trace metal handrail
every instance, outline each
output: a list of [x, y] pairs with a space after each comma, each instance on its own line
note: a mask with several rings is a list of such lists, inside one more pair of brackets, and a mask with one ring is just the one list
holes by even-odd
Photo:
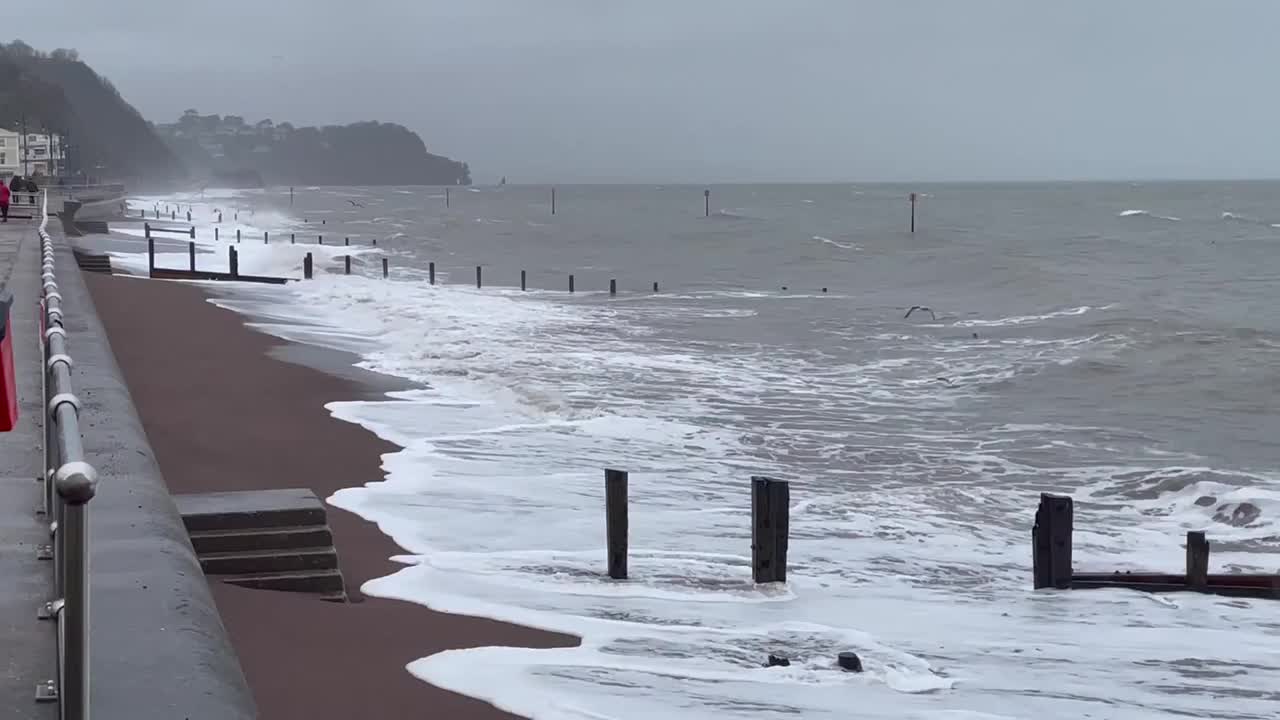
[[89, 720], [89, 648], [88, 503], [96, 493], [97, 473], [86, 461], [79, 422], [80, 401], [74, 393], [71, 378], [72, 359], [68, 351], [61, 296], [56, 279], [53, 242], [47, 231], [48, 191], [41, 193], [41, 220], [38, 231], [41, 242], [41, 294], [44, 332], [42, 353], [44, 381], [45, 439], [45, 500], [49, 513], [55, 561], [55, 600], [49, 605], [55, 609], [58, 625], [58, 695], [62, 720]]

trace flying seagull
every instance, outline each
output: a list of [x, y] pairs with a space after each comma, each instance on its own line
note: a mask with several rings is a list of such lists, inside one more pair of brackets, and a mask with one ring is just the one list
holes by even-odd
[[930, 313], [932, 319], [936, 320], [936, 315], [932, 309], [928, 307], [915, 305], [911, 307], [904, 316], [904, 319], [909, 318], [913, 312], [917, 310]]
[[354, 207], [358, 207], [362, 208], [365, 206], [361, 204], [349, 199], [348, 202], [352, 204]]

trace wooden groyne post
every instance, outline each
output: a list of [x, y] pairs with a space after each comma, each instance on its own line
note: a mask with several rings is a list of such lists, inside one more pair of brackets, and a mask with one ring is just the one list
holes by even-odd
[[292, 244], [296, 244], [296, 233], [291, 233], [290, 236], [290, 243]]
[[264, 238], [264, 244], [269, 244], [269, 234], [266, 230], [263, 234]]
[[556, 215], [556, 190], [553, 186], [551, 189], [551, 214], [552, 216]]
[[237, 228], [236, 233], [236, 242], [239, 243], [241, 242], [241, 230]]
[[230, 275], [237, 278], [239, 274], [238, 269], [238, 251], [233, 247], [229, 247], [229, 263]]
[[475, 269], [476, 271], [476, 286], [479, 290], [482, 286], [482, 279], [481, 275], [482, 271], [481, 266], [477, 265]]
[[569, 277], [568, 288], [570, 293], [575, 292], [574, 275], [570, 273]]
[[710, 194], [711, 194], [709, 189], [704, 189], [704, 217], [709, 217], [710, 213]]
[[344, 256], [344, 274], [349, 275], [351, 274], [351, 256], [347, 255], [348, 256]]
[[434, 285], [435, 283], [435, 277], [436, 273], [435, 268], [435, 262], [429, 262], [429, 269], [428, 267], [429, 275], [429, 284]]
[[1042, 493], [1032, 529], [1033, 555], [1033, 587], [1037, 589], [1044, 588], [1070, 588], [1072, 579], [1072, 557], [1073, 501], [1071, 497]]
[[616, 296], [617, 292], [617, 283], [616, 279], [610, 279], [610, 296]]
[[382, 271], [382, 276], [385, 280], [389, 275], [388, 258], [384, 257], [381, 259]]
[[915, 220], [917, 197], [917, 192], [911, 192], [909, 196], [910, 204], [910, 232], [915, 233]]
[[605, 473], [606, 507], [607, 564], [609, 578], [614, 579], [626, 579], [628, 575], [628, 472], [606, 468]]
[[219, 241], [220, 237], [219, 228], [215, 226], [215, 242]]
[[753, 475], [751, 496], [752, 502], [752, 560], [753, 578], [756, 583], [786, 582], [787, 556], [789, 533], [789, 482]]
[[318, 235], [318, 242], [319, 246], [324, 244], [323, 237], [322, 235]]
[[146, 237], [148, 248], [148, 265], [149, 269], [148, 273], [148, 277], [154, 277], [155, 261], [155, 243], [154, 238], [151, 237], [149, 225], [146, 229]]
[[194, 240], [196, 233], [196, 231], [194, 225], [189, 228], [189, 237]]
[[189, 270], [194, 273], [196, 270], [196, 244], [190, 240], [188, 249], [189, 259]]
[[450, 208], [450, 189], [446, 186], [445, 196], [446, 204], [446, 208]]
[[308, 252], [303, 259], [303, 269], [304, 279], [313, 279], [313, 257], [311, 252]]
[[526, 271], [522, 269], [521, 271], [520, 280], [521, 285], [520, 286], [522, 291], [526, 291]]
[[1203, 592], [1208, 588], [1208, 566], [1210, 550], [1210, 546], [1204, 531], [1189, 531], [1186, 536], [1186, 583], [1188, 588]]
[[350, 240], [349, 236], [345, 236], [344, 239], [344, 246], [349, 246], [350, 244]]
[[652, 291], [655, 293], [659, 292], [659, 283], [655, 281], [652, 285]]

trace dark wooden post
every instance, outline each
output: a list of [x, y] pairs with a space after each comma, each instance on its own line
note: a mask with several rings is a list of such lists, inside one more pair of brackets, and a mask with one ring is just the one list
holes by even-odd
[[236, 242], [239, 243], [241, 242], [241, 230], [237, 228], [236, 233]]
[[264, 244], [269, 244], [269, 233], [266, 231], [264, 231]]
[[605, 469], [606, 503], [607, 565], [609, 577], [613, 579], [626, 579], [628, 574], [628, 473], [624, 471]]
[[916, 209], [917, 195], [915, 192], [911, 192], [909, 197], [910, 201], [910, 211], [911, 215], [910, 220], [910, 232], [915, 233], [915, 213]]
[[194, 273], [196, 270], [196, 244], [190, 240], [188, 249], [189, 253], [189, 270]]
[[140, 218], [141, 218], [145, 219], [146, 215], [145, 214], [145, 209], [141, 209], [140, 212]]
[[312, 279], [313, 275], [313, 257], [311, 252], [309, 252], [304, 256], [303, 263], [304, 279]]
[[155, 219], [160, 219], [160, 212], [157, 208], [154, 212]]
[[481, 278], [481, 266], [476, 266], [476, 286], [478, 289], [482, 287]]
[[318, 235], [318, 243], [319, 245], [323, 245], [323, 237], [322, 235]]
[[350, 244], [350, 240], [349, 236], [345, 236], [347, 237], [344, 237], [344, 246], [349, 246]]
[[154, 277], [155, 261], [155, 249], [154, 238], [151, 237], [148, 228], [147, 238], [148, 250], [149, 268], [148, 277]]
[[655, 281], [652, 286], [653, 290], [655, 293], [659, 292], [659, 286], [658, 282]]
[[551, 215], [555, 216], [556, 212], [556, 189], [553, 187], [551, 190]]
[[217, 223], [220, 224], [222, 223], [222, 212], [218, 210], [218, 216]]
[[382, 275], [384, 279], [389, 277], [389, 273], [388, 262], [388, 258], [384, 257], [381, 259], [382, 269]]
[[526, 271], [521, 269], [521, 290], [524, 291], [526, 290]]
[[753, 578], [756, 583], [785, 582], [789, 533], [789, 483], [761, 476], [752, 476], [752, 558]]
[[144, 236], [149, 239], [152, 235], [150, 223], [144, 223]]
[[377, 239], [376, 237], [372, 239], [372, 246], [376, 247], [377, 245]]
[[292, 244], [296, 244], [296, 233], [291, 233], [290, 236], [290, 243]]
[[176, 212], [175, 210], [171, 210], [171, 221], [176, 221]]
[[704, 217], [709, 217], [710, 212], [709, 211], [710, 201], [709, 203], [710, 194], [710, 190], [705, 188], [704, 193]]
[[1210, 544], [1203, 531], [1188, 531], [1186, 537], [1186, 582], [1189, 589], [1206, 591], [1208, 583], [1208, 567], [1210, 548]]
[[569, 292], [571, 293], [575, 292], [574, 283], [574, 275], [570, 274], [569, 277]]
[[429, 284], [434, 285], [435, 283], [435, 262], [429, 262]]
[[192, 217], [191, 212], [189, 209], [186, 214], [187, 221], [191, 223]]
[[220, 239], [219, 234], [220, 236], [219, 229], [220, 228], [215, 227], [215, 242], [219, 241]]
[[238, 253], [234, 247], [229, 247], [229, 261], [230, 275], [233, 277], [238, 277]]
[[1073, 499], [1042, 492], [1032, 532], [1033, 546], [1033, 588], [1050, 588], [1070, 588], [1072, 577]]
[[445, 200], [446, 198], [446, 208], [450, 208], [450, 189], [446, 186]]
[[195, 237], [195, 231], [196, 233], [194, 226], [189, 227], [189, 237], [192, 239], [196, 238]]
[[344, 274], [349, 275], [351, 274], [351, 257], [348, 255], [344, 257]]
[[617, 286], [616, 279], [610, 279], [610, 292], [611, 296], [616, 295], [617, 291]]

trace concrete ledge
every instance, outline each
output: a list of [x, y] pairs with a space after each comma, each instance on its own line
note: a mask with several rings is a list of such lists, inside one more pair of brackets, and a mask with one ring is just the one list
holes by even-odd
[[[98, 493], [89, 506], [91, 554], [91, 629], [92, 707], [97, 718], [228, 720], [257, 717], [253, 700], [178, 512], [164, 482], [94, 306], [66, 239], [55, 238], [58, 286], [63, 297], [69, 349], [76, 363], [72, 382], [83, 404], [81, 414], [85, 453], [100, 474]], [[34, 264], [14, 272], [38, 272]]]

